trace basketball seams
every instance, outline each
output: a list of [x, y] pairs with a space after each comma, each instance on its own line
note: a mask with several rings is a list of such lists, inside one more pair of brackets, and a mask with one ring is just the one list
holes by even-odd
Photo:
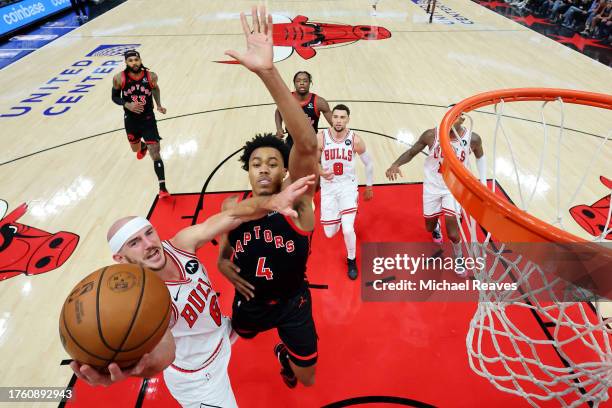
[[153, 331], [151, 335], [150, 335], [139, 344], [138, 345], [128, 349], [123, 349], [117, 351], [121, 352], [130, 352], [135, 350], [141, 347], [157, 334], [160, 328], [166, 320], [171, 312], [171, 306], [172, 302], [170, 300], [169, 302], [167, 310], [167, 311], [163, 316], [157, 327]]
[[103, 361], [104, 361], [108, 360], [105, 358], [90, 352], [80, 344], [72, 334], [66, 321], [64, 310], [65, 311], [63, 307], [61, 316], [62, 318], [63, 326], [65, 330], [66, 334], [68, 334], [73, 343], [83, 351], [87, 354]]
[[[115, 361], [122, 366], [136, 363], [140, 358], [134, 354], [142, 355], [151, 350], [143, 350], [154, 348], [166, 332], [173, 313], [170, 294], [165, 286], [160, 281], [162, 292], [153, 277], [147, 281], [146, 274], [151, 273], [144, 267], [137, 265], [133, 265], [134, 269], [140, 269], [141, 277], [141, 286], [139, 291], [129, 296], [133, 298], [138, 297], [137, 301], [131, 305], [132, 312], [131, 316], [126, 316], [129, 320], [118, 333], [119, 337], [116, 347], [111, 347], [108, 341], [105, 337], [104, 332], [109, 330], [113, 320], [102, 322], [101, 317], [104, 313], [101, 302], [106, 302], [106, 282], [112, 274], [113, 266], [108, 266], [97, 270], [98, 277], [91, 281], [92, 285], [97, 283], [98, 288], [91, 288], [91, 295], [88, 299], [90, 320], [95, 316], [96, 322], [91, 321], [91, 327], [84, 332], [80, 327], [74, 327], [74, 334], [68, 324], [69, 319], [73, 325], [75, 311], [64, 302], [60, 318], [60, 334], [66, 338], [65, 349], [72, 355], [71, 348], [75, 351], [74, 357], [75, 361], [84, 360], [86, 364], [90, 364], [96, 367], [104, 367]], [[150, 329], [141, 330], [138, 323], [147, 318], [147, 305], [152, 305], [152, 300], [157, 306], [155, 307], [158, 324]], [[159, 315], [161, 303], [160, 297], [166, 297], [165, 311]], [[78, 342], [78, 337], [81, 341], [88, 338], [98, 341], [92, 344]], [[147, 290], [147, 284], [154, 285]], [[128, 354], [132, 354], [132, 358], [126, 358]], [[134, 340], [138, 341], [138, 345], [134, 345]], [[145, 326], [151, 328], [150, 322]], [[114, 317], [104, 315], [110, 319]], [[131, 347], [125, 349], [126, 344]], [[154, 297], [147, 296], [148, 293]]]
[[122, 348], [125, 343], [129, 337], [134, 325], [136, 318], [139, 313], [146, 284], [146, 275], [145, 271], [142, 266], [139, 266], [140, 270], [141, 270], [142, 282], [141, 286], [140, 295], [128, 329], [127, 329], [123, 340], [109, 362], [109, 363], [113, 362], [119, 353], [123, 351]]
[[110, 350], [117, 353], [117, 350], [109, 345], [104, 337], [102, 329], [99, 303], [100, 305], [99, 299], [103, 277], [108, 267], [105, 267], [100, 275], [97, 283], [96, 298], [96, 316], [98, 331], [99, 336], [103, 344]]

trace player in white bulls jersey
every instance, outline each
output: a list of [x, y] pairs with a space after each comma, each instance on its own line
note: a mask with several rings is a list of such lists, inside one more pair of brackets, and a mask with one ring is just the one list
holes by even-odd
[[366, 151], [366, 146], [363, 140], [353, 131], [347, 127], [350, 117], [350, 109], [345, 105], [339, 104], [332, 111], [332, 128], [322, 130], [317, 134], [321, 166], [321, 223], [328, 238], [332, 237], [342, 228], [347, 254], [348, 275], [351, 280], [357, 279], [358, 273], [356, 262], [356, 235], [354, 229], [358, 198], [358, 185], [356, 175], [356, 154], [358, 154], [366, 169], [366, 188], [364, 194], [364, 200], [370, 200], [373, 196], [372, 186], [373, 180], [373, 162]]
[[151, 377], [163, 371], [165, 381], [174, 398], [184, 407], [198, 407], [205, 406], [229, 408], [237, 406], [227, 372], [231, 349], [231, 326], [228, 318], [222, 316], [217, 300], [217, 294], [212, 287], [206, 271], [195, 254], [199, 248], [217, 236], [237, 227], [244, 222], [259, 218], [273, 211], [289, 216], [295, 216], [294, 203], [315, 181], [315, 175], [299, 179], [278, 194], [253, 198], [242, 201], [234, 207], [208, 218], [205, 222], [181, 230], [171, 239], [162, 241], [149, 221], [141, 217], [124, 217], [112, 224], [107, 236], [115, 262], [137, 264], [155, 271], [166, 284], [172, 298], [172, 316], [169, 329], [160, 342], [149, 354], [144, 355], [134, 368], [123, 371], [114, 363], [108, 366], [109, 375], [101, 374], [89, 366], [72, 361], [71, 366], [78, 377], [93, 385], [109, 385], [130, 376]]
[[[443, 159], [439, 141], [438, 128], [433, 128], [425, 131], [411, 148], [400, 156], [386, 171], [386, 176], [391, 180], [396, 180], [398, 175], [402, 176], [399, 167], [409, 162], [427, 146], [429, 150], [424, 163], [423, 208], [426, 230], [431, 232], [434, 242], [442, 243], [442, 236], [438, 217], [444, 214], [447, 235], [453, 246], [455, 257], [462, 257], [459, 229], [457, 219], [461, 211], [461, 207], [446, 186], [440, 170]], [[459, 160], [467, 166], [470, 153], [474, 153], [481, 182], [486, 185], [486, 161], [480, 136], [463, 126], [464, 117], [460, 116], [453, 125], [451, 133], [451, 143]]]

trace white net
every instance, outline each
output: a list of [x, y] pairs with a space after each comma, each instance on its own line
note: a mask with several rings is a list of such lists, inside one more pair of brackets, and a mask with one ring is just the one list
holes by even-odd
[[[505, 244], [499, 243], [463, 210], [463, 218], [459, 221], [464, 249], [470, 257], [486, 258], [486, 268], [474, 271], [474, 279], [489, 283], [517, 282], [519, 291], [481, 290], [477, 310], [470, 324], [466, 342], [470, 366], [478, 374], [486, 378], [500, 390], [523, 397], [535, 408], [549, 401], [555, 406], [569, 407], [588, 406], [596, 407], [608, 399], [608, 390], [612, 383], [612, 318], [602, 317], [602, 302], [586, 289], [572, 285], [522, 255], [514, 246], [512, 251]], [[495, 120], [487, 125], [492, 129], [492, 139], [482, 140], [486, 155], [492, 158], [493, 182], [487, 187], [495, 192], [501, 175], [504, 188], [511, 184], [509, 197], [517, 207], [549, 223], [574, 234], [582, 229], [570, 217], [572, 205], [584, 198], [585, 180], [593, 178], [593, 169], [611, 170], [612, 154], [608, 141], [612, 135], [610, 128], [579, 149], [586, 150], [587, 164], [571, 161], [572, 149], [567, 140], [567, 105], [560, 98], [556, 103], [540, 102], [540, 119], [528, 118], [529, 130], [515, 124], [508, 129], [504, 122], [510, 117], [515, 121], [519, 115], [506, 113], [507, 107], [503, 100], [497, 104], [488, 119], [479, 117], [479, 123]], [[608, 207], [597, 208], [600, 219], [592, 231], [582, 231], [583, 236], [597, 242], [610, 242], [612, 210], [608, 198]], [[546, 116], [551, 105], [559, 116], [554, 127], [550, 126]], [[524, 153], [525, 135], [529, 135], [530, 153]], [[526, 155], [529, 168], [519, 161]], [[473, 122], [471, 116], [466, 114], [470, 128]], [[533, 105], [524, 111], [533, 112]], [[524, 145], [517, 151], [517, 143]], [[592, 297], [592, 302], [583, 300]], [[542, 211], [543, 203], [548, 206]]]

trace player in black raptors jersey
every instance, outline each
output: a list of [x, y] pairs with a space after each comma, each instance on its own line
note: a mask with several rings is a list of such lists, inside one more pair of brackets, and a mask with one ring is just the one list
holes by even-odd
[[165, 176], [164, 165], [160, 155], [160, 136], [157, 128], [153, 104], [154, 99], [158, 111], [165, 115], [166, 109], [161, 104], [160, 89], [158, 85], [158, 76], [143, 65], [139, 53], [133, 49], [124, 54], [126, 65], [125, 70], [113, 77], [112, 99], [114, 103], [124, 107], [124, 122], [128, 140], [133, 151], [137, 153], [137, 159], [142, 159], [148, 151], [154, 163], [154, 169], [159, 181], [159, 198], [169, 197], [165, 184]]
[[[310, 248], [309, 238], [315, 224], [313, 205], [314, 185], [309, 188], [294, 206], [298, 216], [286, 217], [274, 212], [240, 226], [222, 237], [218, 265], [220, 271], [234, 284], [236, 291], [233, 304], [232, 327], [242, 338], [252, 338], [261, 332], [276, 328], [282, 341], [273, 349], [281, 365], [281, 374], [286, 384], [293, 389], [299, 381], [306, 386], [313, 386], [317, 357], [317, 337], [312, 314], [311, 296], [305, 279], [306, 265]], [[245, 15], [240, 15], [247, 42], [247, 51], [241, 54], [235, 51], [225, 52], [260, 77], [275, 101], [294, 139], [292, 155], [286, 144], [271, 134], [258, 136], [246, 143], [241, 160], [248, 174], [253, 196], [274, 194], [283, 189], [289, 179], [283, 181], [289, 171], [291, 181], [312, 174], [318, 175], [318, 151], [315, 131], [273, 64], [272, 51], [272, 20], [263, 7], [259, 10], [252, 8], [253, 29], [249, 28]], [[235, 198], [224, 201], [225, 209], [237, 204]]]
[[[332, 124], [332, 114], [328, 102], [322, 97], [316, 94], [310, 92], [310, 87], [312, 83], [312, 78], [311, 74], [305, 71], [299, 71], [293, 76], [293, 81], [295, 89], [292, 93], [301, 105], [304, 112], [309, 119], [316, 133], [320, 116], [322, 113], [331, 127]], [[283, 117], [277, 108], [275, 114], [275, 119], [278, 138], [282, 139], [284, 135], [283, 124]], [[293, 139], [289, 131], [286, 140], [290, 150], [293, 145]]]

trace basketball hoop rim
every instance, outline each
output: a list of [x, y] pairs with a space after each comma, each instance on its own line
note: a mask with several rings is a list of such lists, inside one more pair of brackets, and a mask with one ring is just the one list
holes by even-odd
[[450, 134], [452, 125], [460, 115], [488, 105], [492, 105], [502, 102], [539, 101], [554, 101], [560, 98], [566, 103], [583, 105], [612, 110], [612, 95], [573, 90], [549, 88], [514, 88], [486, 92], [472, 96], [459, 102], [447, 112], [440, 124], [440, 143], [443, 154], [442, 175], [449, 189], [468, 213], [496, 238], [508, 242], [568, 242], [585, 243], [589, 241], [555, 227], [531, 215], [500, 197], [483, 185], [457, 158], [451, 145]]

